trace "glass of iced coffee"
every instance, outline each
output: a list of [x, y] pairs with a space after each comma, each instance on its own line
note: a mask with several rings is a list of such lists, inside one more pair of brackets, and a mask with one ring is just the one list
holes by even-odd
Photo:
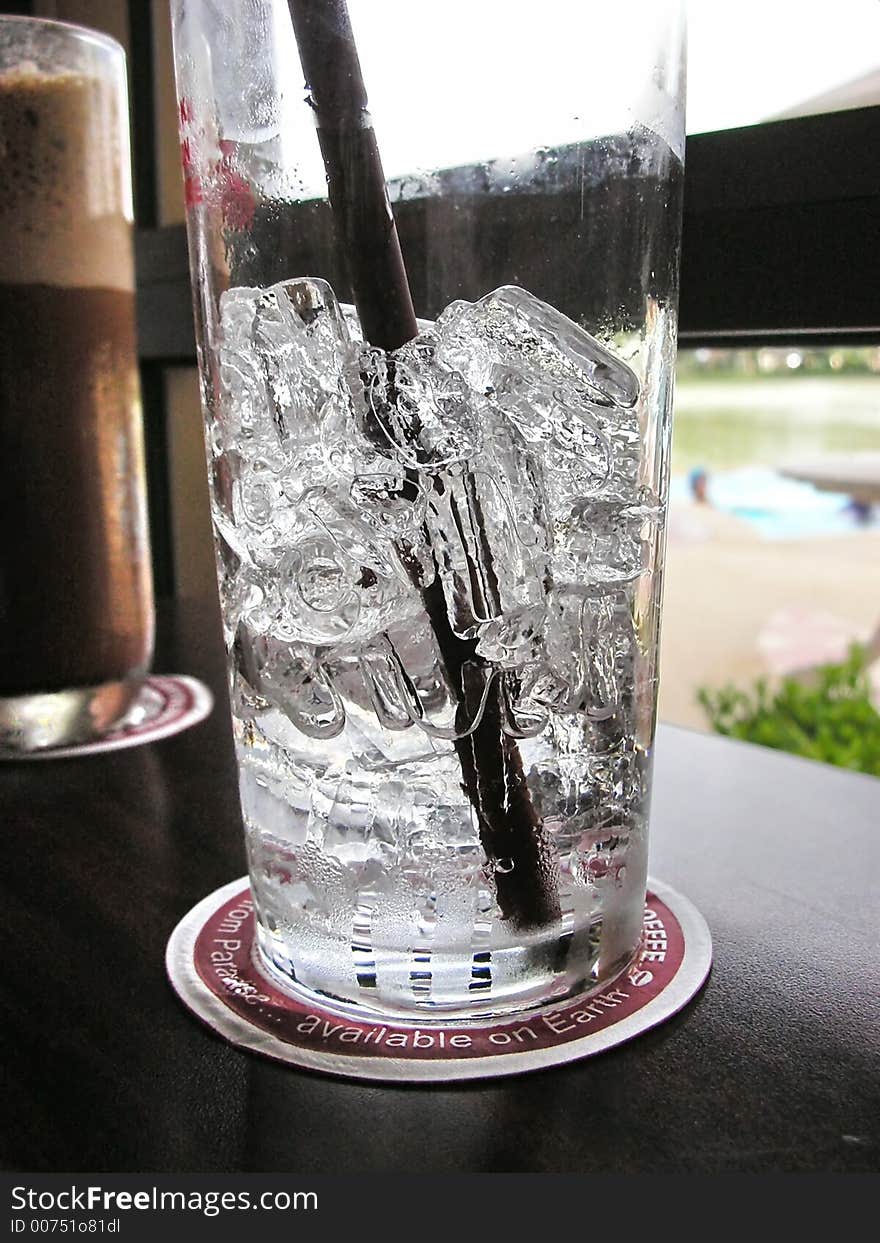
[[98, 738], [124, 717], [134, 701], [152, 658], [153, 608], [136, 346], [131, 187], [125, 57], [117, 42], [91, 31], [58, 22], [2, 17], [0, 25], [0, 285], [0, 754], [26, 754]]

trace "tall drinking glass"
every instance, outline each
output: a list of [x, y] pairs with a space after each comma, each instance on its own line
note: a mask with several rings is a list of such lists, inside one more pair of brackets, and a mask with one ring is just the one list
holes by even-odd
[[242, 0], [175, 0], [172, 6], [186, 201], [216, 544], [242, 802], [261, 957], [286, 986], [366, 1011], [428, 1018], [513, 1012], [604, 985], [631, 962], [639, 942], [644, 901], [682, 189], [682, 36], [677, 3], [453, 0], [438, 8], [395, 0]]
[[153, 611], [135, 332], [131, 189], [125, 63], [123, 48], [104, 35], [62, 23], [0, 16], [0, 374], [0, 754], [15, 755], [81, 742], [101, 735], [125, 715], [141, 684], [152, 657]]

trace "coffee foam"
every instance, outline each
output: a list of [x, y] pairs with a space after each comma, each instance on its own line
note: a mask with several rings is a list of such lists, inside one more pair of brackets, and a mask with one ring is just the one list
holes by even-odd
[[129, 185], [120, 125], [127, 125], [127, 118], [120, 118], [116, 85], [96, 77], [71, 72], [45, 73], [27, 62], [0, 73], [0, 282], [8, 284], [38, 284], [130, 290], [134, 288]]

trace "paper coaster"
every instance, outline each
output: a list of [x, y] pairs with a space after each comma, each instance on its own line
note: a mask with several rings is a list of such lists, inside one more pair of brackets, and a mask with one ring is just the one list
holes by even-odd
[[621, 1044], [675, 1014], [696, 994], [708, 975], [712, 957], [710, 933], [701, 915], [687, 899], [659, 881], [649, 881], [642, 944], [637, 961], [601, 992], [501, 1019], [437, 1020], [362, 1018], [321, 999], [300, 999], [281, 990], [257, 967], [253, 907], [246, 877], [226, 885], [198, 903], [176, 927], [167, 945], [166, 966], [172, 985], [189, 1010], [236, 1046], [297, 1066], [358, 1079], [413, 1082], [450, 1081], [504, 1076], [571, 1062]]
[[44, 749], [5, 757], [20, 760], [56, 759], [102, 753], [157, 741], [181, 732], [206, 718], [213, 708], [213, 695], [206, 685], [191, 677], [183, 675], [151, 675], [146, 680], [123, 721], [102, 738], [74, 745]]

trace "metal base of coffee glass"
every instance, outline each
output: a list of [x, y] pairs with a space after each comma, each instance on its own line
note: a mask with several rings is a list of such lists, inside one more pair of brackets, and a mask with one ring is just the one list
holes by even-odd
[[122, 680], [69, 690], [0, 698], [0, 758], [9, 758], [92, 742], [104, 736], [124, 719], [137, 698], [146, 678], [147, 670], [139, 670]]
[[[437, 1017], [508, 1014], [603, 986], [626, 967], [638, 948], [645, 892], [682, 180], [681, 35], [676, 5], [622, 5], [638, 23], [559, 0], [534, 13], [497, 4], [444, 6], [440, 38], [449, 53], [426, 67], [419, 6], [249, 0], [232, 12], [207, 0], [173, 5], [177, 80], [215, 535], [242, 803], [260, 953], [275, 979], [374, 1015]], [[379, 147], [418, 322], [402, 312], [399, 275], [387, 261], [389, 212], [375, 209]], [[375, 139], [361, 97], [345, 98], [360, 70], [371, 97]], [[585, 73], [585, 48], [605, 48], [614, 65]], [[490, 23], [493, 58], [480, 56], [473, 21]], [[417, 65], [423, 106], [407, 123]], [[502, 96], [511, 101], [505, 121], [487, 125]], [[309, 102], [295, 97], [305, 76]]]

